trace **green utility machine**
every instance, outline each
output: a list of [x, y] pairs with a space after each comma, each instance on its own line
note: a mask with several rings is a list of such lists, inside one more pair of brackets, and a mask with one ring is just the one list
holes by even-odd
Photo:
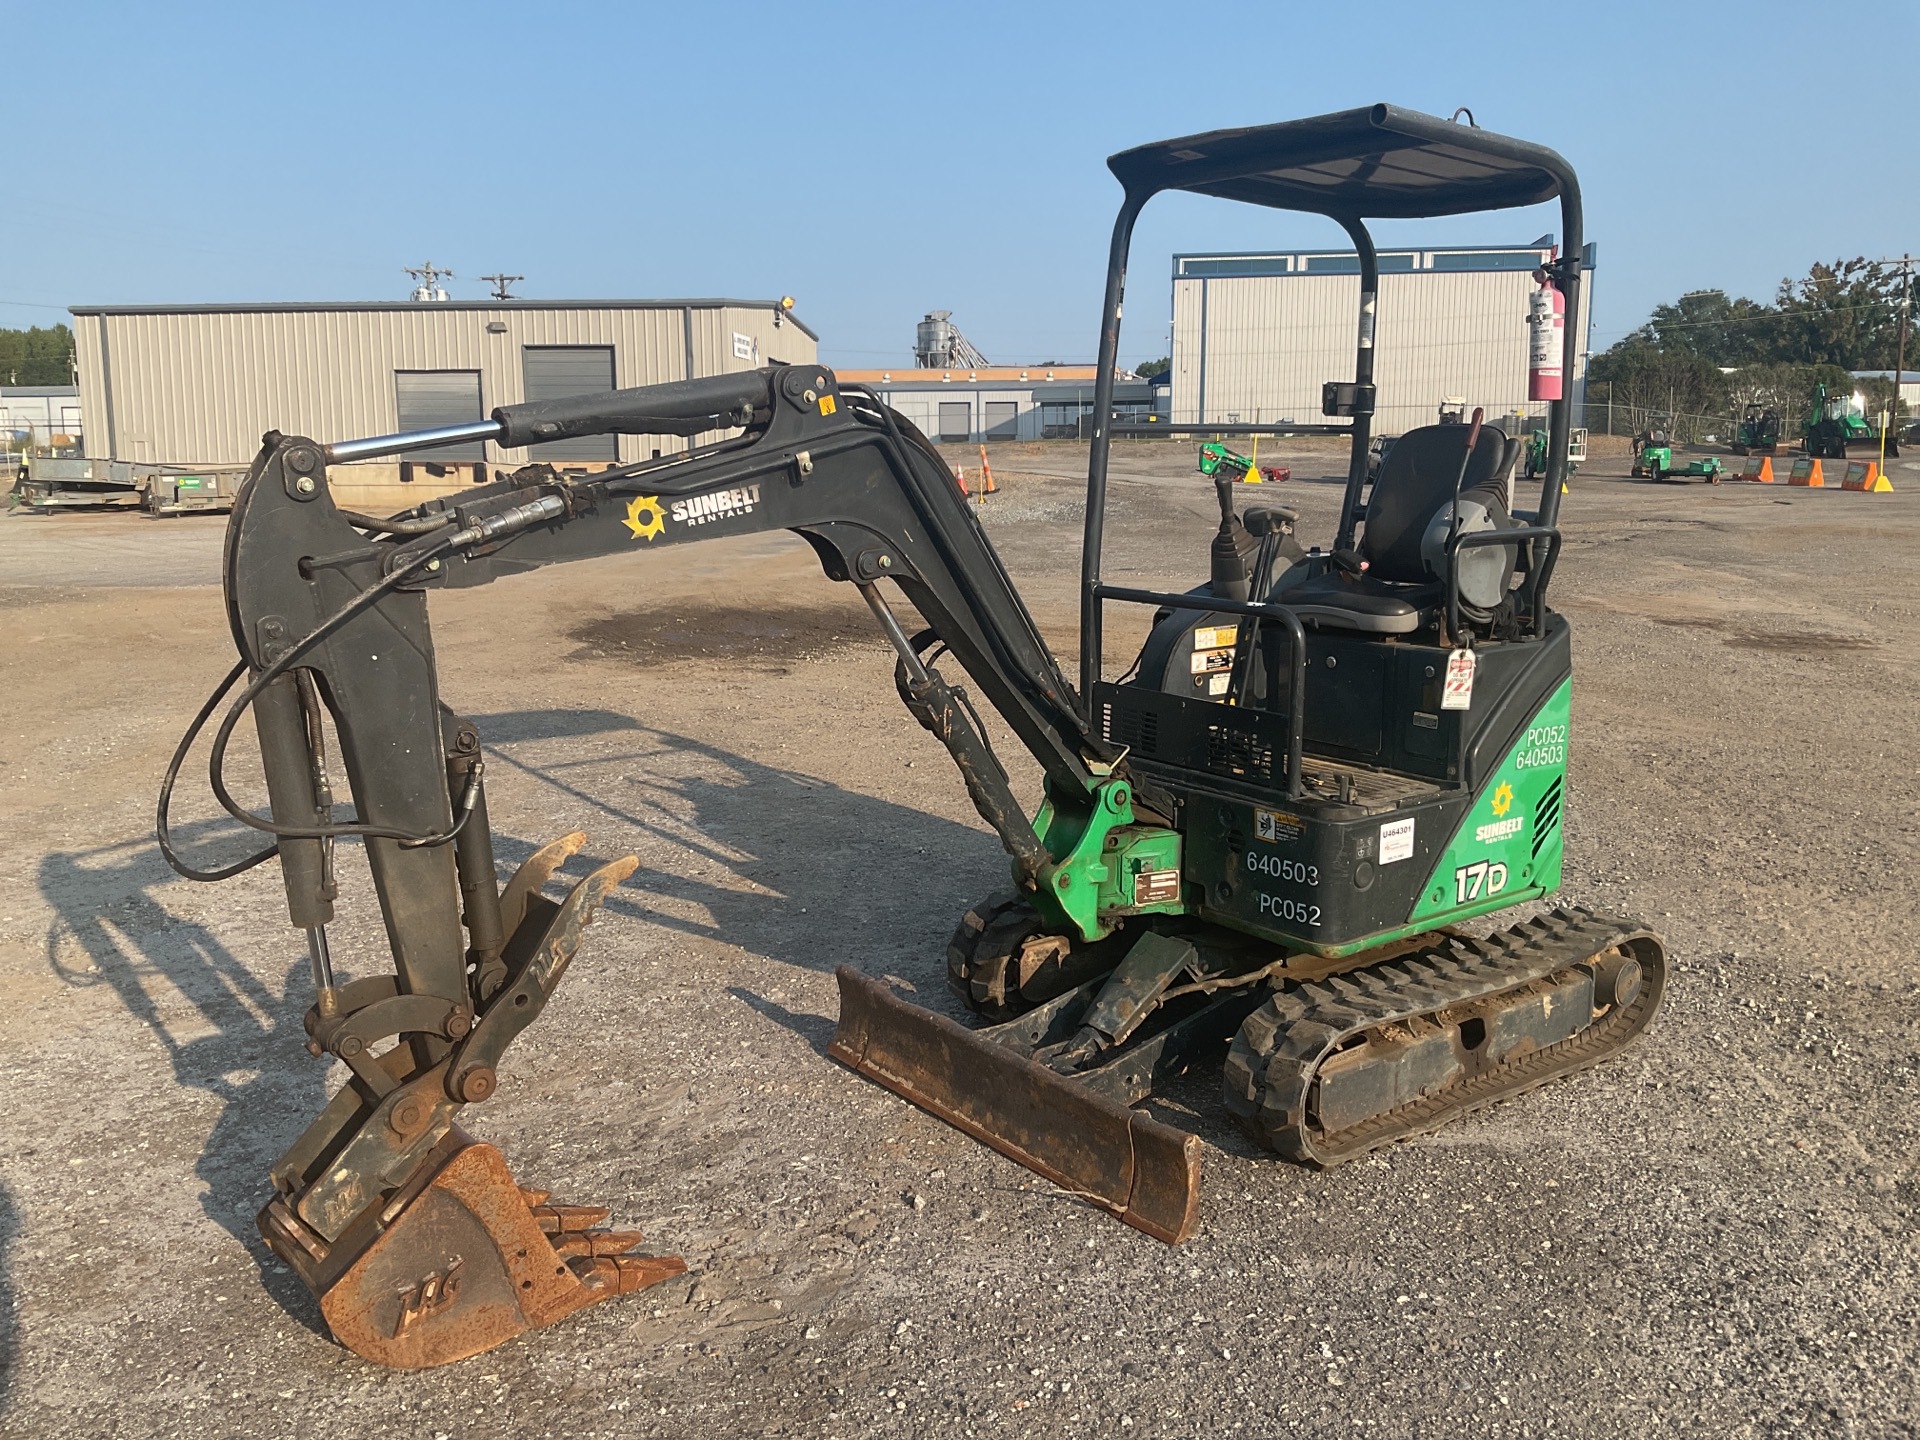
[[[1513, 491], [1523, 441], [1472, 416], [1403, 433], [1368, 481], [1381, 268], [1368, 225], [1557, 203], [1563, 244], [1545, 276], [1578, 314], [1583, 215], [1574, 170], [1553, 150], [1391, 105], [1210, 133], [1125, 150], [1107, 162], [1122, 189], [1100, 314], [1095, 417], [1112, 417], [1127, 256], [1136, 216], [1155, 195], [1183, 192], [1327, 218], [1355, 250], [1359, 326], [1351, 372], [1324, 384], [1321, 410], [1350, 434], [1344, 484], [1318, 544], [1303, 549], [1291, 509], [1250, 503], [1222, 454], [1211, 475], [1219, 520], [1183, 530], [1167, 505], [1117, 578], [1104, 552], [1112, 427], [1096, 421], [1087, 476], [1076, 670], [1059, 663], [938, 449], [877, 393], [817, 365], [788, 365], [499, 408], [486, 420], [335, 443], [271, 431], [236, 501], [225, 551], [226, 609], [239, 660], [177, 751], [159, 807], [162, 850], [183, 874], [210, 881], [277, 858], [292, 927], [305, 933], [315, 991], [305, 1024], [317, 1065], [342, 1065], [343, 1085], [275, 1167], [260, 1228], [345, 1345], [382, 1364], [419, 1367], [459, 1358], [685, 1270], [677, 1257], [637, 1253], [639, 1234], [597, 1228], [607, 1212], [520, 1188], [498, 1149], [477, 1138], [513, 1041], [542, 1015], [595, 912], [640, 863], [603, 850], [559, 899], [545, 890], [587, 841], [577, 833], [532, 850], [502, 888], [486, 793], [494, 756], [461, 701], [499, 708], [501, 680], [437, 674], [428, 616], [440, 590], [501, 581], [527, 596], [543, 566], [618, 555], [608, 595], [644, 590], [655, 552], [712, 538], [789, 530], [865, 602], [894, 663], [870, 668], [875, 699], [896, 697], [948, 755], [1005, 862], [979, 856], [980, 891], [939, 962], [916, 967], [858, 910], [808, 963], [841, 961], [833, 1058], [1148, 1234], [1177, 1243], [1200, 1222], [1201, 1136], [1136, 1107], [1183, 1073], [1220, 1076], [1226, 1113], [1262, 1151], [1315, 1168], [1340, 1164], [1608, 1059], [1645, 1029], [1665, 990], [1664, 943], [1640, 921], [1551, 903], [1561, 881], [1574, 715], [1572, 627], [1550, 603], [1574, 407], [1552, 401], [1538, 491]], [[506, 450], [612, 433], [690, 437], [691, 448], [581, 474], [541, 463], [386, 517], [339, 508], [326, 478], [333, 465], [440, 445], [490, 443]], [[167, 800], [202, 724], [213, 733], [204, 772], [225, 812], [272, 838], [251, 856], [186, 857], [168, 833]], [[592, 1037], [594, 1075], [692, 1013], [668, 984], [631, 1003], [631, 978], [594, 966], [574, 986], [604, 986], [620, 1026]], [[328, 924], [368, 890], [334, 880], [363, 851], [385, 925], [340, 927], [353, 980], [335, 979]], [[272, 815], [230, 793], [228, 743], [251, 718]], [[792, 895], [831, 905], [834, 877], [808, 892], [804, 816], [795, 814]], [[874, 850], [863, 862], [909, 886], [924, 878], [914, 856]], [[1030, 761], [1037, 808], [1023, 806], [994, 742]], [[1119, 674], [1105, 664], [1113, 631], [1145, 637]], [[652, 1199], [669, 1241], [708, 1233]], [[941, 968], [963, 1020], [926, 1003]], [[551, 1036], [540, 1052], [576, 1079], [588, 1074]], [[764, 722], [791, 734], [797, 715], [775, 707]], [[910, 996], [886, 977], [904, 968], [922, 982]], [[1562, 361], [1573, 371], [1579, 331], [1566, 327]], [[878, 704], [839, 712], [886, 724]]]
[[1288, 481], [1291, 477], [1289, 467], [1273, 465], [1259, 466], [1256, 458], [1241, 455], [1219, 442], [1207, 442], [1201, 446], [1198, 458], [1198, 472], [1212, 479], [1224, 475], [1228, 480], [1254, 483]]
[[1633, 477], [1660, 480], [1705, 478], [1711, 483], [1719, 483], [1723, 467], [1717, 457], [1710, 456], [1691, 461], [1680, 467], [1674, 465], [1673, 446], [1667, 427], [1671, 417], [1658, 415], [1650, 417], [1648, 427], [1635, 436], [1633, 444], [1633, 462], [1631, 473]]
[[1769, 404], [1753, 403], [1746, 406], [1738, 423], [1732, 451], [1737, 455], [1756, 454], [1771, 455], [1776, 453], [1780, 438], [1781, 422], [1778, 410]]
[[[1803, 449], [1810, 458], [1846, 459], [1849, 452], [1878, 454], [1882, 444], [1882, 433], [1866, 419], [1859, 401], [1851, 395], [1831, 393], [1823, 382], [1816, 386], [1811, 413], [1802, 426]], [[1899, 455], [1898, 427], [1890, 427], [1884, 438], [1885, 453], [1890, 459]]]

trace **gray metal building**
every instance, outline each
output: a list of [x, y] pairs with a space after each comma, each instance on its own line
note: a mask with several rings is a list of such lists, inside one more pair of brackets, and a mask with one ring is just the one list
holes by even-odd
[[[1173, 260], [1172, 419], [1177, 424], [1319, 423], [1322, 382], [1353, 377], [1359, 295], [1358, 258], [1352, 251], [1294, 251], [1256, 254], [1181, 254]], [[1545, 415], [1546, 402], [1528, 402], [1528, 305], [1535, 269], [1554, 255], [1548, 243], [1523, 246], [1382, 250], [1376, 339], [1377, 433], [1394, 434], [1434, 421], [1440, 401], [1451, 395], [1486, 409], [1489, 418]], [[1581, 358], [1566, 393], [1578, 401], [1584, 381], [1591, 275], [1581, 287], [1584, 314], [1569, 314], [1567, 324], [1581, 327]]]
[[19, 450], [31, 446], [52, 446], [60, 443], [55, 436], [77, 439], [83, 435], [81, 403], [77, 386], [0, 386], [0, 450]]
[[[72, 307], [88, 458], [213, 466], [249, 461], [268, 427], [327, 440], [389, 433], [480, 418], [499, 405], [746, 370], [768, 363], [812, 363], [818, 359], [818, 337], [778, 301], [696, 300], [483, 301]], [[679, 437], [592, 437], [508, 452], [492, 445], [431, 452], [435, 461], [632, 461], [685, 447]]]
[[[888, 404], [937, 442], [946, 443], [1052, 439], [1080, 436], [1094, 410], [1096, 366], [984, 366], [967, 369], [837, 370], [841, 381], [868, 385]], [[1113, 410], [1127, 422], [1165, 421], [1164, 409], [1155, 415], [1155, 390], [1145, 381], [1125, 381], [1116, 386]]]

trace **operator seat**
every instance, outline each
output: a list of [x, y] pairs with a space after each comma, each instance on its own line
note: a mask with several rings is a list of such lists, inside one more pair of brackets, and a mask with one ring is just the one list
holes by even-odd
[[[1464, 450], [1465, 429], [1458, 425], [1433, 425], [1412, 430], [1399, 438], [1388, 453], [1367, 502], [1357, 551], [1367, 568], [1358, 577], [1331, 567], [1271, 597], [1295, 610], [1304, 624], [1382, 635], [1411, 634], [1430, 622], [1433, 611], [1447, 601], [1444, 557], [1436, 564], [1427, 533], [1452, 500]], [[1495, 529], [1512, 527], [1508, 500], [1511, 472], [1524, 446], [1496, 427], [1482, 426], [1460, 488], [1463, 515], [1470, 501], [1484, 507]], [[1476, 553], [1505, 571], [1497, 586], [1502, 595], [1510, 584], [1517, 547], [1495, 546]], [[1479, 587], [1491, 593], [1494, 576], [1487, 576]]]

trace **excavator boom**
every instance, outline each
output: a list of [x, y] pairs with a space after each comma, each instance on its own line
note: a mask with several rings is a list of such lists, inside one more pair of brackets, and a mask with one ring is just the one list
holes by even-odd
[[[829, 578], [858, 586], [897, 653], [896, 686], [911, 712], [949, 748], [975, 805], [1009, 850], [1016, 885], [1044, 901], [1068, 894], [1072, 881], [1016, 801], [966, 694], [926, 658], [935, 642], [949, 652], [1043, 768], [1050, 833], [1100, 837], [1117, 824], [1151, 829], [1151, 802], [1130, 792], [1116, 750], [1090, 733], [1076, 697], [939, 457], [897, 416], [820, 367], [788, 367], [500, 410], [479, 425], [332, 445], [271, 433], [235, 503], [226, 550], [226, 601], [244, 685], [214, 732], [208, 778], [228, 813], [274, 837], [285, 886], [290, 922], [307, 935], [316, 991], [305, 1021], [313, 1055], [343, 1060], [351, 1077], [271, 1174], [276, 1194], [260, 1215], [264, 1236], [318, 1295], [336, 1337], [379, 1362], [412, 1367], [461, 1358], [589, 1304], [680, 1273], [679, 1260], [632, 1253], [641, 1236], [593, 1228], [606, 1211], [555, 1204], [514, 1184], [502, 1157], [461, 1128], [461, 1111], [492, 1096], [507, 1049], [549, 1002], [598, 906], [638, 863], [632, 856], [596, 868], [556, 905], [540, 891], [585, 837], [556, 840], [499, 887], [488, 826], [482, 737], [442, 701], [427, 616], [429, 594], [567, 561], [749, 532], [790, 529], [809, 541]], [[730, 429], [737, 437], [666, 459], [580, 477], [538, 464], [456, 498], [383, 519], [340, 511], [327, 487], [328, 464], [482, 433], [508, 447], [597, 432], [702, 434]], [[1035, 1155], [1068, 1145], [1131, 1154], [1141, 1133], [1160, 1141], [1153, 1182], [1187, 1215], [1197, 1181], [1191, 1146], [1110, 1100], [1054, 1105], [1024, 1059], [951, 1025], [973, 1073], [1005, 1075], [1026, 1098], [1010, 1129], [1040, 1130]], [[363, 840], [392, 949], [393, 974], [335, 985], [327, 927], [333, 917], [335, 844]], [[254, 816], [234, 801], [224, 777], [227, 743], [249, 709], [259, 734], [272, 815]], [[965, 1125], [956, 1104], [844, 1027], [834, 1049], [846, 1062]], [[1124, 1217], [1142, 1180], [1098, 1155], [1056, 1177], [1099, 1194]], [[355, 815], [337, 819], [325, 723], [330, 721]], [[910, 638], [879, 585], [889, 580], [928, 626]], [[162, 797], [161, 842], [184, 874], [211, 879], [172, 851]], [[1095, 929], [1094, 913], [1062, 901], [1055, 913]]]

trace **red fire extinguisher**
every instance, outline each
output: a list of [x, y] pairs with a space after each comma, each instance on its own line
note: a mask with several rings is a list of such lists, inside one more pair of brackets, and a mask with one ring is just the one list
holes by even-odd
[[1548, 272], [1545, 268], [1534, 271], [1539, 287], [1529, 296], [1529, 399], [1536, 401], [1555, 401], [1563, 398], [1563, 338], [1565, 322], [1565, 304], [1563, 295], [1553, 284]]

